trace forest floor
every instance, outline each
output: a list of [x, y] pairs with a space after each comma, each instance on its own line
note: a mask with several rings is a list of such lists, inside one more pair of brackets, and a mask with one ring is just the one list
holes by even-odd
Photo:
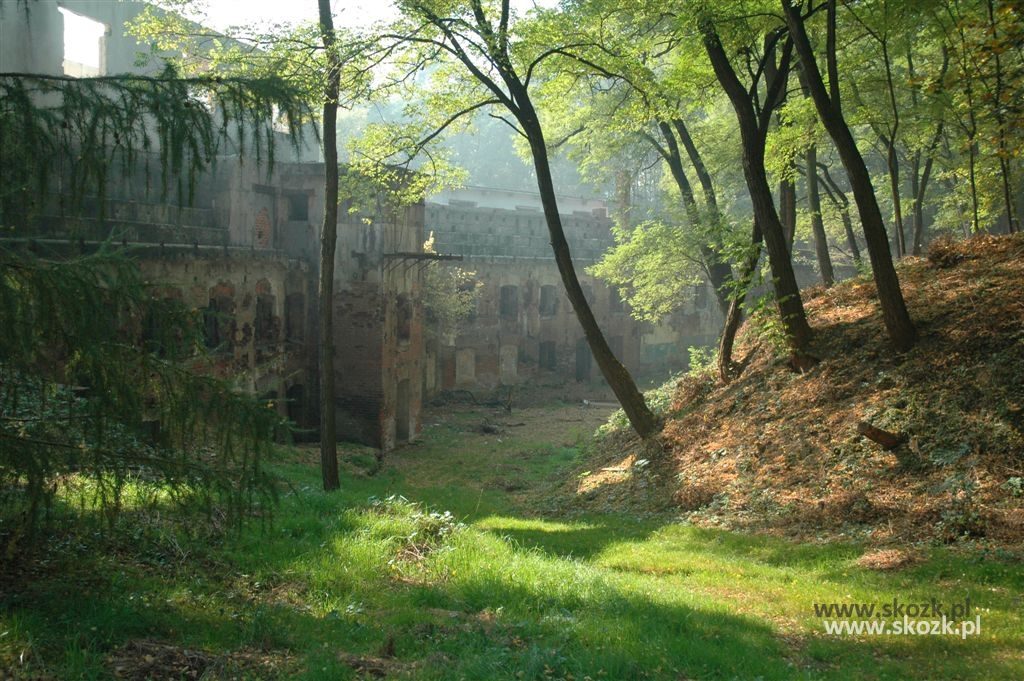
[[[869, 281], [860, 279], [808, 296], [820, 364], [806, 374], [790, 373], [766, 329], [751, 323], [737, 356], [750, 356], [744, 376], [724, 388], [698, 372], [657, 391], [668, 417], [663, 440], [645, 446], [607, 424], [611, 407], [582, 405], [577, 394], [526, 410], [450, 404], [427, 412], [421, 440], [377, 462], [372, 449], [345, 447], [342, 491], [321, 492], [315, 448], [279, 448], [282, 501], [269, 518], [253, 519], [240, 533], [226, 528], [219, 516], [173, 508], [157, 494], [128, 494], [125, 510], [112, 525], [59, 497], [47, 540], [28, 555], [4, 556], [0, 576], [0, 679], [355, 678], [597, 680], [652, 679], [1024, 679], [1024, 572], [1021, 549], [1021, 407], [1024, 403], [1024, 239], [976, 239], [900, 265], [910, 311], [919, 324], [922, 341], [900, 357], [887, 348]], [[934, 601], [950, 607], [970, 601], [971, 613], [955, 618], [981, 623], [978, 635], [830, 635], [814, 604], [920, 604]], [[889, 453], [856, 433], [858, 420], [906, 435], [906, 443]], [[940, 614], [905, 611], [914, 621]]]
[[[695, 526], [672, 512], [621, 513], [580, 510], [562, 482], [597, 454], [592, 435], [611, 409], [562, 403], [527, 409], [449, 408], [428, 413], [421, 442], [389, 455], [379, 470], [371, 449], [346, 448], [342, 492], [327, 494], [319, 489], [317, 454], [313, 448], [285, 448], [275, 468], [289, 484], [270, 524], [254, 522], [237, 535], [203, 515], [183, 518], [160, 506], [130, 507], [111, 529], [55, 531], [48, 543], [0, 578], [0, 677], [26, 679], [354, 678], [597, 680], [654, 679], [1024, 679], [1024, 573], [1014, 556], [936, 545], [918, 547], [914, 562], [885, 570], [862, 559], [874, 549], [862, 541], [809, 542]], [[919, 603], [934, 599], [945, 604], [969, 601], [982, 629], [978, 636], [829, 635], [815, 612], [814, 603]], [[639, 474], [629, 487], [641, 490]]]
[[[908, 307], [918, 327], [919, 341], [911, 351], [900, 355], [889, 347], [871, 278], [859, 277], [830, 288], [805, 291], [806, 310], [816, 336], [812, 350], [822, 361], [805, 373], [793, 373], [770, 328], [753, 321], [745, 326], [735, 355], [748, 363], [740, 378], [723, 386], [712, 371], [696, 372], [661, 390], [670, 397], [660, 452], [639, 445], [626, 429], [609, 436], [577, 470], [585, 475], [566, 483], [566, 492], [577, 493], [578, 507], [585, 510], [680, 510], [692, 525], [758, 532], [810, 541], [855, 540], [876, 547], [880, 563], [915, 561], [917, 547], [937, 542], [1024, 556], [1024, 235], [936, 243], [927, 258], [907, 258], [897, 266]], [[861, 421], [901, 436], [903, 443], [888, 451], [857, 432]], [[635, 467], [636, 460], [649, 460], [651, 465]]]

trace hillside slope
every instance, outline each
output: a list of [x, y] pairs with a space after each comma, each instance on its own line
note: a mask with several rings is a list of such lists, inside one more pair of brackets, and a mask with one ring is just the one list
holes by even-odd
[[[819, 538], [850, 537], [881, 545], [914, 541], [978, 539], [1002, 547], [1024, 543], [1024, 240], [1020, 235], [938, 243], [926, 258], [906, 259], [898, 267], [908, 305], [921, 336], [915, 349], [901, 356], [888, 346], [872, 281], [862, 277], [830, 288], [805, 291], [806, 308], [816, 335], [813, 351], [823, 360], [805, 375], [791, 372], [778, 348], [765, 341], [765, 331], [748, 322], [735, 356], [750, 360], [741, 378], [724, 387], [707, 374], [678, 381], [663, 437], [664, 452], [653, 454], [619, 431], [606, 438], [573, 486], [574, 505], [592, 508], [622, 505], [684, 512], [694, 523]], [[904, 436], [905, 443], [889, 452], [857, 432], [860, 421]]]

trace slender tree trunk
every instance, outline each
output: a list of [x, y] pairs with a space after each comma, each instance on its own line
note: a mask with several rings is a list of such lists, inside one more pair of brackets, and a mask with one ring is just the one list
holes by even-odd
[[896, 101], [895, 88], [888, 48], [888, 40], [883, 38], [880, 42], [882, 50], [883, 63], [885, 68], [887, 88], [893, 116], [893, 123], [887, 136], [883, 138], [887, 151], [887, 165], [890, 181], [890, 190], [893, 202], [894, 218], [896, 235], [897, 257], [902, 257], [907, 254], [906, 239], [902, 209], [900, 185], [900, 169], [896, 146], [900, 125], [899, 107]]
[[729, 294], [729, 285], [732, 280], [732, 272], [730, 266], [722, 261], [716, 252], [708, 246], [701, 244], [701, 255], [704, 262], [709, 279], [714, 291], [716, 301], [723, 315], [727, 315], [730, 303]]
[[787, 247], [792, 257], [797, 219], [796, 200], [796, 186], [794, 180], [782, 180], [778, 185], [779, 205], [779, 217], [784, 233]]
[[[712, 179], [694, 142], [683, 120], [674, 118], [673, 125], [685, 149], [697, 176], [703, 192], [708, 211], [708, 219], [713, 220], [715, 229], [720, 227], [721, 215]], [[708, 274], [715, 291], [719, 306], [724, 315], [728, 316], [731, 305], [728, 283], [732, 281], [733, 274], [730, 265], [723, 261], [720, 256], [709, 248], [705, 247], [707, 251], [704, 256], [708, 266]]]
[[862, 257], [853, 228], [851, 218], [848, 207], [844, 206], [841, 210], [841, 218], [843, 222], [847, 244], [850, 249], [855, 265], [860, 266], [862, 263]]
[[890, 136], [886, 141], [887, 151], [887, 165], [890, 182], [890, 190], [893, 202], [897, 257], [903, 257], [907, 251], [900, 191], [900, 173], [899, 162], [895, 147], [894, 138]]
[[337, 144], [337, 114], [340, 85], [340, 63], [335, 47], [336, 39], [329, 0], [318, 0], [320, 30], [323, 43], [328, 56], [329, 72], [323, 107], [323, 146], [325, 170], [324, 219], [321, 235], [319, 283], [320, 331], [320, 408], [321, 416], [320, 449], [323, 489], [330, 491], [340, 488], [337, 449], [335, 390], [333, 305], [334, 271], [338, 215], [339, 174]]
[[[510, 54], [508, 23], [510, 12], [510, 0], [500, 2], [500, 18], [496, 26], [489, 23], [481, 0], [471, 2], [475, 22], [468, 25], [468, 32], [480, 40], [479, 44], [462, 32], [465, 27], [461, 23], [455, 29], [450, 21], [435, 14], [426, 6], [416, 5], [415, 11], [445, 36], [455, 55], [475, 80], [490, 91], [498, 102], [514, 115], [531, 149], [539, 192], [555, 259], [568, 297], [599, 368], [618, 399], [634, 430], [645, 439], [658, 433], [660, 426], [629, 373], [612, 352], [595, 318], [578, 280], [559, 213], [542, 126], [530, 97], [527, 84], [516, 72]], [[480, 61], [470, 54], [489, 60], [495, 75], [481, 71]], [[467, 52], [462, 41], [473, 44], [475, 49]], [[494, 78], [500, 79], [503, 87]]]
[[809, 170], [805, 175], [808, 193], [808, 201], [811, 213], [812, 232], [814, 237], [815, 249], [821, 278], [826, 287], [831, 286], [835, 283], [835, 276], [829, 252], [827, 240], [821, 213], [821, 204], [818, 184], [816, 146], [812, 143], [806, 153], [806, 165]]
[[[943, 137], [944, 120], [940, 119], [936, 126], [935, 133], [924, 153], [924, 167], [921, 171], [922, 150], [915, 153], [912, 171], [912, 191], [914, 199], [912, 241], [912, 253], [916, 256], [922, 255], [924, 236], [924, 201], [937, 149]], [[936, 80], [941, 84], [949, 67], [949, 51], [944, 43], [942, 49], [943, 62]], [[908, 74], [912, 80], [916, 82], [917, 78], [913, 61], [912, 52], [908, 49], [907, 56]], [[912, 101], [916, 108], [918, 102], [916, 89], [911, 89]]]
[[921, 151], [916, 151], [913, 156], [910, 171], [910, 186], [913, 203], [910, 228], [911, 242], [911, 254], [918, 257], [921, 253], [921, 240], [923, 236], [923, 205], [918, 199], [920, 193], [921, 158]]
[[819, 176], [820, 186], [824, 188], [828, 197], [840, 212], [848, 247], [856, 265], [860, 266], [862, 259], [859, 247], [853, 229], [849, 209], [849, 200], [832, 178], [827, 167], [819, 163], [818, 168], [823, 174]]
[[[666, 144], [665, 148], [656, 145], [666, 162], [681, 194], [685, 211], [693, 229], [700, 229], [702, 220], [691, 184], [682, 165], [682, 159], [673, 128], [666, 122], [659, 122], [659, 127]], [[716, 300], [723, 315], [727, 315], [729, 306], [728, 290], [732, 275], [729, 265], [723, 262], [706, 243], [702, 243], [700, 250], [705, 269], [716, 295]]]
[[684, 147], [697, 175], [703, 191], [708, 209], [717, 213], [718, 209], [717, 197], [710, 174], [707, 170], [702, 157], [692, 139], [683, 119], [673, 119], [673, 125]]
[[[812, 333], [807, 321], [793, 268], [785, 234], [775, 206], [764, 163], [766, 129], [770, 120], [770, 111], [759, 121], [748, 93], [736, 75], [714, 27], [705, 21], [702, 25], [703, 41], [717, 78], [729, 97], [737, 117], [741, 134], [744, 174], [753, 205], [755, 219], [761, 227], [772, 270], [776, 302], [787, 338], [796, 360], [807, 355]], [[781, 70], [788, 72], [791, 46], [787, 40], [783, 53]]]
[[658, 421], [647, 405], [632, 377], [611, 350], [596, 320], [579, 282], [561, 221], [542, 128], [524, 90], [515, 94], [520, 107], [518, 119], [530, 143], [540, 196], [555, 258], [567, 295], [581, 325], [594, 358], [636, 432], [645, 439], [654, 435], [660, 430]]
[[1000, 45], [999, 27], [996, 16], [995, 0], [985, 0], [989, 21], [989, 33], [994, 46], [991, 50], [995, 67], [994, 76], [995, 82], [993, 96], [994, 102], [991, 108], [997, 124], [997, 155], [999, 160], [1004, 202], [1009, 234], [1017, 231], [1016, 220], [1011, 185], [1011, 153], [1007, 140], [1007, 130], [1006, 117], [1003, 106], [1005, 84]]
[[760, 228], [755, 218], [752, 229], [750, 253], [741, 268], [738, 281], [738, 287], [731, 301], [725, 320], [719, 344], [718, 359], [718, 368], [720, 379], [723, 383], [727, 383], [737, 376], [737, 367], [732, 358], [732, 354], [735, 338], [742, 320], [742, 307], [760, 260], [763, 236]]
[[[910, 349], [916, 341], [916, 330], [907, 310], [893, 262], [885, 227], [867, 168], [843, 115], [838, 101], [833, 102], [825, 88], [799, 9], [788, 0], [782, 0], [790, 35], [803, 66], [814, 103], [824, 126], [831, 136], [848, 175], [860, 215], [884, 321], [890, 338], [897, 350], [904, 351]], [[830, 11], [829, 44], [834, 45], [834, 11]], [[831, 66], [835, 61], [835, 53], [827, 54], [830, 75], [838, 71]], [[829, 84], [838, 92], [838, 82]], [[829, 0], [830, 8], [836, 0]]]
[[[968, 151], [969, 157], [969, 180], [972, 214], [972, 225], [971, 234], [977, 234], [980, 232], [980, 213], [977, 182], [976, 168], [977, 144], [975, 140], [976, 136], [976, 132], [972, 132], [970, 136]], [[974, 114], [972, 112], [969, 117], [974, 118]], [[972, 128], [976, 127], [972, 122]]]

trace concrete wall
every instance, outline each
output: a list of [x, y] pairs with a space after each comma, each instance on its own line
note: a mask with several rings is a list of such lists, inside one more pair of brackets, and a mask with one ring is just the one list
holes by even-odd
[[63, 48], [63, 17], [59, 12], [56, 0], [36, 0], [29, 2], [22, 0], [0, 0], [0, 72], [27, 72], [57, 75], [62, 74]]

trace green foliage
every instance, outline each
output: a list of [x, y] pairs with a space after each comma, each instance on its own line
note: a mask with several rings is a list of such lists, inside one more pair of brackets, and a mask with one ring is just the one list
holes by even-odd
[[631, 230], [612, 228], [616, 243], [596, 264], [588, 268], [588, 272], [616, 286], [638, 320], [657, 321], [677, 308], [692, 294], [693, 286], [700, 282], [700, 262], [694, 259], [693, 232], [661, 221], [650, 221], [639, 224]]
[[[661, 385], [644, 392], [644, 400], [657, 418], [662, 419], [669, 415], [679, 381], [686, 374], [680, 374], [671, 377]], [[596, 435], [602, 437], [617, 431], [623, 431], [629, 428], [629, 422], [623, 410], [619, 408], [609, 416], [608, 421], [597, 428]]]
[[780, 109], [778, 116], [780, 125], [772, 129], [767, 136], [765, 160], [766, 168], [777, 181], [796, 181], [800, 175], [796, 169], [797, 165], [804, 166], [803, 155], [811, 145], [820, 142], [824, 136], [824, 129], [818, 121], [813, 102], [810, 98], [790, 97]]
[[31, 533], [40, 514], [62, 487], [87, 481], [89, 493], [81, 499], [83, 505], [114, 514], [120, 507], [122, 490], [132, 478], [158, 480], [174, 498], [202, 504], [221, 503], [236, 517], [275, 496], [274, 486], [264, 467], [267, 446], [280, 422], [274, 413], [251, 398], [234, 392], [228, 384], [189, 369], [197, 362], [200, 322], [195, 313], [172, 301], [154, 299], [159, 289], [142, 281], [138, 269], [126, 254], [102, 250], [93, 255], [64, 259], [49, 259], [0, 247], [0, 319], [5, 330], [0, 341], [0, 511], [6, 518], [21, 516], [6, 539], [10, 546]]
[[1011, 496], [1018, 497], [1024, 496], [1024, 477], [1018, 476], [1011, 476], [1001, 485], [1007, 490], [1008, 490]]
[[[270, 528], [250, 527], [235, 535], [212, 534], [201, 517], [183, 519], [162, 512], [127, 514], [105, 535], [86, 533], [55, 538], [47, 572], [5, 586], [0, 616], [0, 666], [23, 678], [107, 678], [117, 662], [141, 663], [130, 643], [153, 640], [178, 653], [197, 651], [212, 664], [206, 673], [241, 678], [357, 678], [356, 663], [381, 665], [392, 675], [427, 680], [622, 679], [736, 678], [787, 681], [794, 679], [1020, 679], [1024, 668], [1018, 598], [1024, 585], [1017, 554], [997, 551], [965, 553], [964, 548], [913, 546], [920, 561], [896, 570], [878, 571], [857, 564], [866, 546], [848, 542], [797, 541], [696, 526], [664, 515], [641, 519], [617, 509], [569, 517], [538, 514], [535, 499], [550, 500], [549, 484], [566, 478], [579, 459], [553, 460], [561, 448], [510, 437], [481, 453], [479, 434], [454, 423], [478, 424], [479, 413], [458, 415], [426, 432], [414, 455], [393, 458], [380, 475], [353, 477], [340, 493], [324, 494], [307, 454], [284, 450], [277, 469], [290, 483]], [[963, 645], [957, 655], [942, 654], [952, 644], [946, 637], [922, 637], [911, 647], [901, 637], [878, 637], [872, 643], [878, 655], [864, 655], [864, 639], [824, 636], [813, 602], [924, 602], [944, 582], [955, 582], [945, 603], [968, 597], [982, 611], [985, 646]], [[512, 493], [480, 487], [489, 475], [514, 465], [529, 487]], [[785, 636], [804, 636], [812, 643], [800, 651], [779, 642]], [[622, 485], [611, 481], [599, 493], [612, 497]], [[654, 481], [653, 474], [633, 469], [634, 481]], [[720, 509], [729, 499], [720, 493], [711, 506]], [[391, 639], [395, 657], [381, 656]]]
[[947, 505], [941, 512], [937, 527], [948, 542], [966, 538], [984, 536], [985, 532], [985, 519], [976, 496], [980, 486], [973, 471], [962, 471], [950, 475], [940, 486], [940, 491], [947, 493]]
[[716, 367], [718, 355], [716, 348], [701, 346], [692, 346], [688, 348], [688, 366], [687, 375], [696, 377], [714, 371]]
[[0, 225], [21, 227], [46, 204], [43, 199], [55, 177], [61, 177], [63, 191], [76, 203], [86, 196], [97, 196], [101, 207], [112, 172], [126, 174], [142, 165], [148, 178], [158, 175], [162, 196], [174, 189], [180, 204], [189, 202], [201, 173], [229, 148], [246, 151], [269, 167], [274, 159], [273, 113], [282, 112], [289, 122], [292, 142], [297, 145], [303, 137], [295, 122], [302, 118], [307, 108], [294, 90], [278, 77], [249, 78], [212, 76], [181, 78], [170, 65], [157, 77], [126, 75], [81, 79], [44, 75], [0, 74]]
[[[475, 272], [466, 270], [458, 266], [436, 261], [430, 261], [423, 274], [422, 297], [429, 332], [452, 345], [461, 325], [474, 314], [483, 283], [477, 279]], [[424, 246], [424, 252], [430, 254], [435, 253], [433, 231]]]
[[[76, 486], [81, 507], [114, 515], [122, 505], [122, 493], [131, 480], [158, 481], [175, 500], [206, 506], [221, 505], [234, 520], [275, 497], [274, 483], [263, 467], [267, 444], [282, 425], [274, 413], [220, 380], [204, 375], [196, 313], [162, 297], [159, 286], [143, 281], [130, 253], [103, 247], [89, 255], [69, 255], [70, 247], [47, 253], [7, 245], [0, 247], [0, 435], [0, 514], [8, 520], [2, 538], [9, 552], [33, 532], [40, 517], [63, 487]], [[157, 177], [162, 197], [174, 191], [179, 202], [188, 203], [201, 176], [224, 153], [251, 155], [270, 169], [275, 153], [274, 113], [285, 117], [294, 145], [303, 139], [297, 124], [308, 111], [297, 91], [277, 75], [180, 77], [170, 65], [157, 76], [121, 75], [79, 79], [35, 74], [0, 74], [0, 227], [20, 237], [32, 237], [36, 215], [53, 208], [50, 188], [59, 187], [60, 214], [73, 214], [89, 200], [103, 209], [107, 187], [119, 175], [135, 179], [141, 165], [147, 184], [134, 191], [150, 191]]]
[[786, 329], [782, 322], [774, 294], [769, 291], [752, 300], [748, 300], [744, 306], [748, 315], [746, 326], [756, 339], [767, 344], [777, 355], [786, 355], [789, 351], [789, 344], [786, 337]]

